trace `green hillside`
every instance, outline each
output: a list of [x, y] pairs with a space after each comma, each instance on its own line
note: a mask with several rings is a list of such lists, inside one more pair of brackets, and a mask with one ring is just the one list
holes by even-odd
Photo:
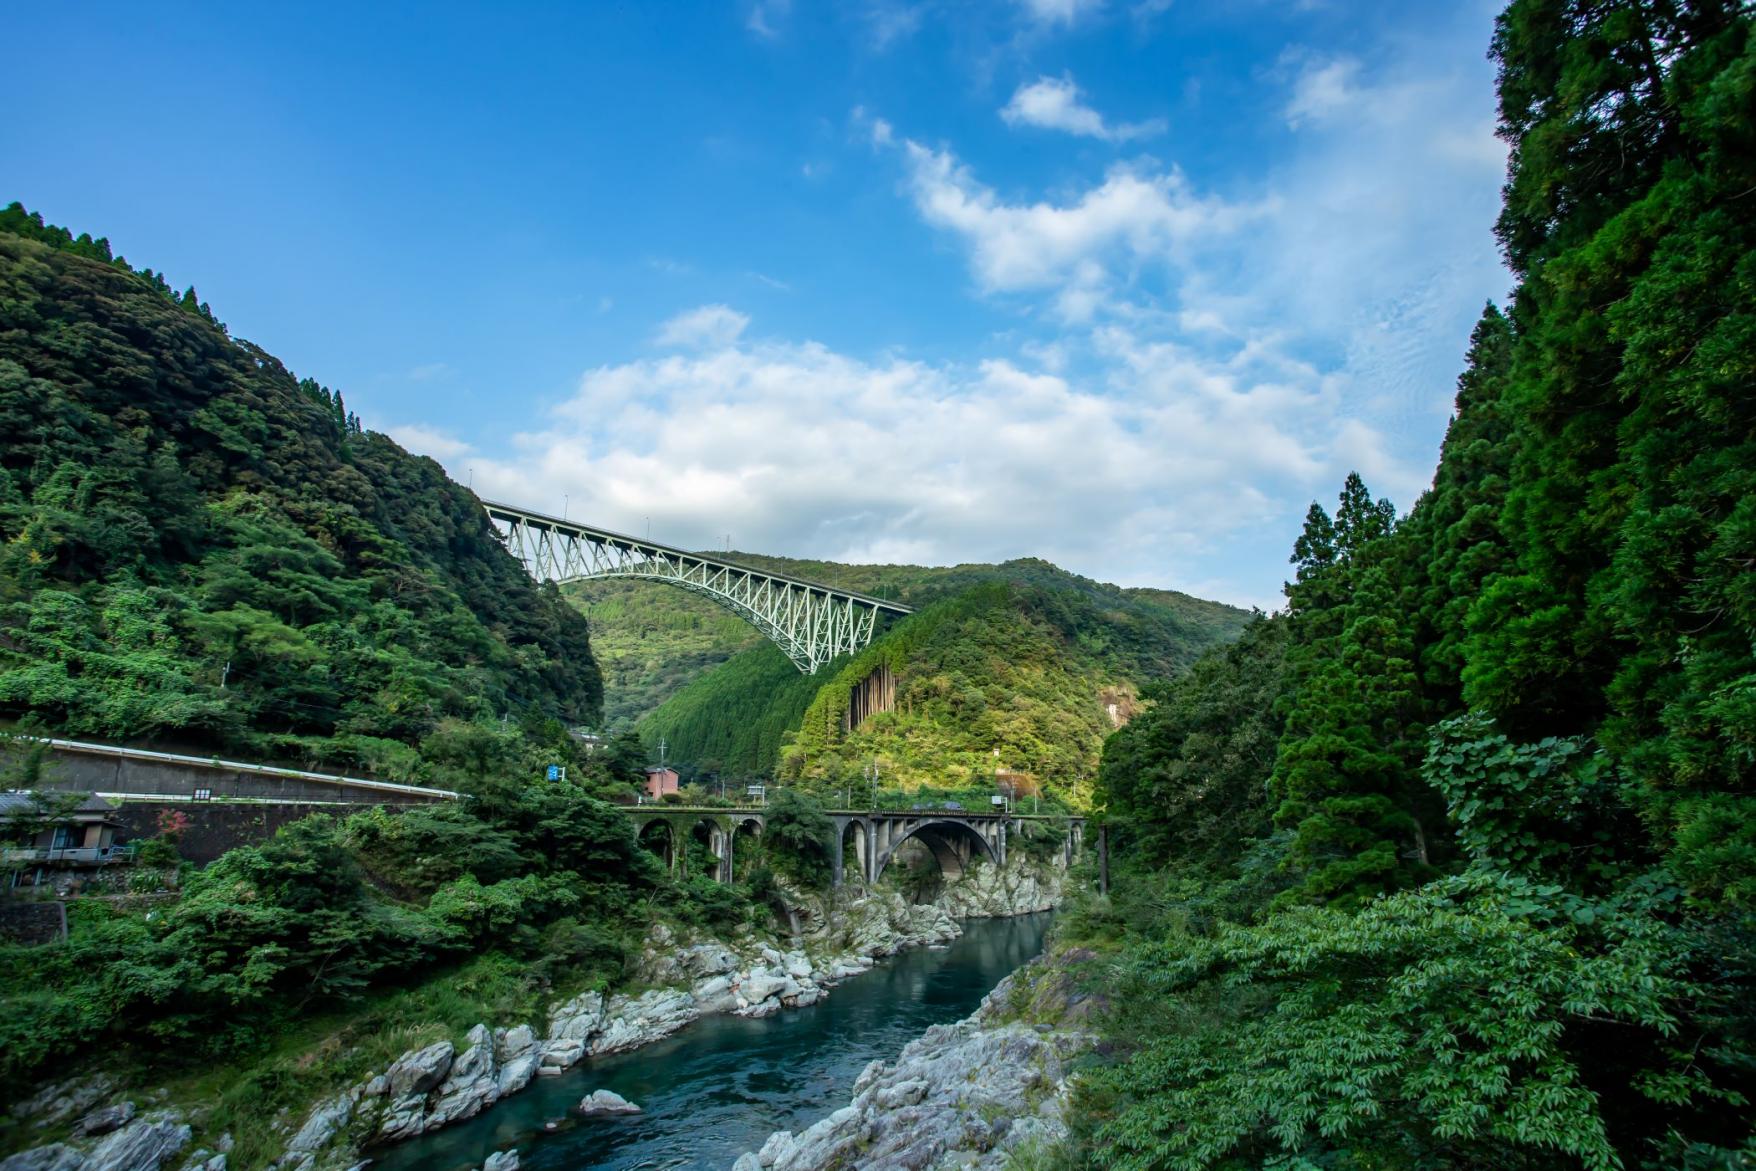
[[[1036, 559], [941, 568], [849, 565], [738, 555], [739, 561], [909, 602], [919, 612], [892, 625], [866, 650], [811, 677], [801, 676], [766, 642], [707, 673], [666, 701], [639, 725], [649, 745], [664, 737], [674, 761], [705, 773], [770, 774], [824, 789], [839, 787], [876, 763], [883, 784], [908, 789], [986, 784], [997, 767], [1028, 774], [1067, 798], [1083, 801], [1104, 738], [1133, 706], [1138, 681], [1178, 673], [1208, 648], [1234, 638], [1248, 619], [1246, 611], [1168, 591], [1123, 589], [1076, 576]], [[846, 733], [840, 728], [850, 691], [882, 664], [897, 678], [895, 706]]]
[[723, 776], [730, 780], [771, 775], [782, 747], [823, 684], [824, 675], [806, 676], [773, 644], [762, 638], [758, 643], [698, 677], [640, 722], [639, 732], [650, 750], [664, 740], [669, 761], [677, 765], [686, 778]]
[[73, 236], [14, 205], [0, 213], [0, 616], [0, 716], [71, 735], [214, 749], [253, 757], [371, 769], [393, 778], [420, 779], [453, 765], [476, 772], [520, 747], [521, 727], [564, 750], [563, 724], [598, 720], [603, 690], [583, 619], [552, 587], [535, 586], [503, 548], [471, 493], [347, 413], [340, 393], [295, 376], [267, 352], [229, 335], [191, 290], [176, 295], [161, 277], [112, 258], [107, 241]]
[[683, 590], [650, 582], [614, 580], [570, 583], [563, 594], [584, 612], [592, 626], [592, 648], [603, 673], [605, 688], [603, 719], [606, 726], [616, 728], [635, 723], [688, 684], [735, 655], [764, 640], [753, 627], [712, 602]]

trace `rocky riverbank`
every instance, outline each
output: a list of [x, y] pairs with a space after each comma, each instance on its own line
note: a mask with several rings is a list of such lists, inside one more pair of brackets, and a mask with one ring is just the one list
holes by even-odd
[[[497, 1029], [478, 1023], [458, 1044], [446, 1039], [403, 1053], [385, 1069], [316, 1103], [306, 1115], [284, 1122], [285, 1146], [272, 1165], [285, 1171], [340, 1171], [357, 1166], [372, 1147], [405, 1140], [475, 1116], [540, 1077], [562, 1074], [588, 1056], [627, 1051], [666, 1037], [696, 1019], [716, 1012], [758, 1016], [815, 1003], [837, 984], [904, 948], [948, 944], [962, 933], [958, 918], [1019, 914], [1051, 908], [1060, 895], [1060, 871], [1050, 868], [977, 866], [932, 904], [915, 905], [893, 891], [791, 896], [798, 933], [784, 949], [749, 934], [733, 941], [681, 936], [661, 924], [650, 931], [628, 991], [610, 995], [588, 990], [554, 1003], [542, 1022]], [[224, 1135], [212, 1139], [213, 1149], [189, 1150], [199, 1113], [165, 1104], [136, 1118], [133, 1105], [101, 1078], [48, 1092], [20, 1113], [34, 1122], [52, 1125], [77, 1116], [103, 1128], [105, 1119], [126, 1114], [107, 1131], [78, 1123], [69, 1139], [0, 1160], [0, 1171], [226, 1171], [229, 1143]]]
[[335, 1171], [350, 1167], [372, 1146], [404, 1140], [472, 1117], [538, 1077], [560, 1075], [587, 1057], [626, 1051], [660, 1040], [700, 1017], [716, 1013], [758, 1016], [814, 1003], [836, 984], [869, 969], [879, 958], [906, 947], [949, 942], [962, 931], [941, 907], [909, 904], [898, 895], [880, 893], [850, 902], [831, 922], [850, 934], [854, 946], [839, 949], [796, 947], [784, 951], [763, 943], [680, 938], [670, 927], [656, 925], [647, 940], [636, 976], [647, 990], [606, 995], [588, 990], [552, 1006], [542, 1033], [528, 1026], [491, 1030], [482, 1024], [471, 1030], [462, 1049], [445, 1041], [405, 1054], [382, 1073], [316, 1105], [274, 1166], [290, 1171]]
[[927, 1167], [1002, 1168], [1019, 1155], [1047, 1153], [1069, 1137], [1064, 1115], [1072, 1086], [1071, 1063], [1098, 1040], [1086, 1023], [1095, 1004], [1080, 991], [1079, 968], [1092, 957], [1077, 950], [1037, 961], [1002, 981], [973, 1015], [955, 1024], [936, 1026], [908, 1045], [894, 1062], [875, 1061], [860, 1074], [852, 1102], [797, 1135], [783, 1130], [737, 1160], [733, 1171], [819, 1171], [855, 1167], [870, 1171], [917, 1171]]

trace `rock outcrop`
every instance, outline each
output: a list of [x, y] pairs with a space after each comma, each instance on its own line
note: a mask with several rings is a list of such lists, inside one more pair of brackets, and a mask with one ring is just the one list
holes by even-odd
[[1002, 982], [973, 1015], [955, 1024], [936, 1026], [906, 1047], [894, 1063], [872, 1062], [857, 1079], [853, 1101], [799, 1134], [776, 1132], [759, 1150], [743, 1154], [734, 1165], [734, 1171], [817, 1171], [850, 1166], [891, 1169], [1004, 1167], [1021, 1148], [1048, 1147], [1067, 1138], [1064, 1110], [1070, 1090], [1069, 1063], [1095, 1042], [1062, 987], [1051, 1011], [1062, 1019], [1053, 1025], [1014, 1018], [1016, 1002], [1034, 999], [1040, 1012], [1043, 998], [1034, 984], [1045, 976], [1043, 966], [1032, 965]]
[[174, 1112], [160, 1111], [134, 1118], [131, 1103], [125, 1103], [127, 1119], [104, 1131], [95, 1145], [79, 1146], [72, 1143], [54, 1143], [24, 1151], [0, 1161], [0, 1171], [161, 1171], [175, 1166], [174, 1159], [189, 1143], [192, 1131]]
[[958, 881], [947, 886], [935, 900], [935, 904], [955, 919], [1001, 917], [1050, 910], [1060, 902], [1066, 872], [1053, 864], [1036, 865], [1020, 862], [1004, 867], [976, 864]]

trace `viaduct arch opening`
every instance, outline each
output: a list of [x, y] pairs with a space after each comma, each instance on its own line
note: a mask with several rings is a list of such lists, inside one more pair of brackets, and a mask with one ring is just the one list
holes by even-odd
[[907, 870], [904, 884], [914, 901], [929, 901], [948, 883], [958, 880], [978, 858], [998, 866], [1003, 858], [989, 838], [965, 822], [947, 819], [927, 821], [909, 828], [877, 853], [873, 866], [873, 880], [878, 881], [898, 863]]

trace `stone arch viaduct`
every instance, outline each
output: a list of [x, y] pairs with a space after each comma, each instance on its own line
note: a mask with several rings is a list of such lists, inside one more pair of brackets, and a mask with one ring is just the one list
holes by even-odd
[[[1030, 824], [1063, 829], [1059, 850], [1063, 864], [1070, 864], [1083, 846], [1084, 819], [950, 810], [871, 811], [835, 810], [827, 814], [836, 828], [832, 857], [834, 884], [841, 887], [850, 877], [867, 886], [878, 881], [904, 844], [916, 840], [931, 853], [946, 876], [955, 878], [978, 857], [998, 866], [1006, 864], [1009, 835]], [[766, 809], [649, 805], [627, 810], [643, 843], [655, 848], [673, 869], [688, 872], [687, 845], [692, 840], [706, 846], [711, 859], [707, 876], [723, 882], [732, 882], [741, 850], [751, 847], [766, 827]]]

